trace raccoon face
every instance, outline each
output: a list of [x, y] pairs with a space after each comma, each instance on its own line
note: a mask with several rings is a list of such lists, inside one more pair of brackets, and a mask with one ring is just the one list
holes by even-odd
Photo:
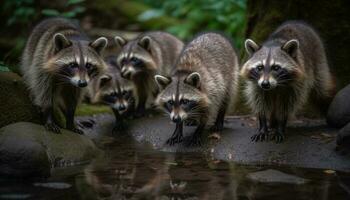
[[301, 75], [296, 59], [297, 59], [297, 52], [299, 48], [299, 42], [296, 40], [292, 40], [288, 41], [281, 46], [264, 46], [260, 47], [252, 40], [248, 39], [245, 43], [245, 48], [251, 58], [244, 64], [240, 74], [252, 81], [256, 81], [257, 84], [264, 90], [271, 90], [279, 86], [285, 86], [287, 85]]
[[70, 40], [66, 38], [63, 34], [58, 33], [54, 35], [53, 43], [54, 42], [54, 55], [50, 62], [54, 64], [49, 66], [49, 71], [59, 78], [63, 82], [69, 83], [77, 87], [86, 87], [91, 79], [100, 73], [105, 68], [105, 64], [100, 55], [102, 50], [106, 47], [107, 43], [107, 39], [102, 37], [93, 42], [90, 43], [86, 41]]
[[133, 89], [131, 85], [124, 84], [120, 82], [113, 77], [107, 75], [103, 75], [100, 79], [99, 86], [100, 94], [100, 98], [102, 102], [110, 106], [114, 109], [118, 111], [119, 115], [125, 112], [130, 109], [134, 102], [133, 91]]
[[155, 79], [161, 91], [157, 98], [156, 103], [166, 112], [170, 115], [170, 119], [175, 123], [182, 122], [188, 120], [197, 120], [198, 122], [200, 116], [204, 113], [207, 108], [208, 104], [208, 100], [207, 96], [203, 94], [200, 90], [200, 81], [201, 79], [199, 73], [194, 72], [188, 75], [169, 78], [160, 75], [156, 75]]
[[115, 42], [121, 46], [122, 50], [118, 57], [117, 62], [121, 69], [121, 73], [122, 77], [130, 80], [136, 75], [145, 72], [150, 69], [154, 67], [154, 62], [151, 53], [151, 37], [145, 36], [140, 39], [134, 41], [126, 42], [126, 40], [118, 36], [115, 37]]

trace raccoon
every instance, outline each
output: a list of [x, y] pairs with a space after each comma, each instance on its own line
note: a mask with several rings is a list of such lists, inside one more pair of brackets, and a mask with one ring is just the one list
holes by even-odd
[[43, 21], [36, 26], [30, 36], [26, 44], [21, 61], [21, 69], [24, 80], [30, 91], [32, 98], [34, 104], [39, 107], [43, 115], [43, 119], [46, 129], [60, 134], [60, 129], [53, 114], [53, 109], [57, 107], [63, 111], [66, 119], [66, 128], [80, 134], [84, 133], [74, 125], [74, 116], [76, 107], [84, 91], [83, 89], [87, 86], [90, 80], [105, 70], [106, 66], [100, 54], [107, 45], [107, 39], [103, 37], [91, 42], [88, 37], [83, 34], [79, 27], [65, 19], [57, 18], [52, 18]]
[[221, 131], [223, 127], [225, 113], [229, 105], [234, 103], [237, 91], [239, 72], [239, 65], [237, 55], [230, 41], [222, 35], [218, 33], [209, 32], [200, 34], [185, 46], [176, 63], [174, 69], [170, 77], [160, 75], [156, 75], [155, 79], [161, 91], [156, 100], [156, 104], [165, 110], [169, 114], [171, 119], [176, 125], [175, 131], [166, 143], [171, 145], [183, 141], [182, 130], [183, 122], [190, 120], [197, 121], [198, 126], [186, 145], [193, 146], [201, 145], [200, 136], [207, 123], [215, 122], [210, 131]]
[[258, 134], [253, 135], [251, 139], [254, 141], [262, 141], [268, 139], [269, 128], [267, 122], [269, 119], [269, 126], [274, 132], [272, 139], [278, 143], [283, 141], [288, 118], [293, 115], [310, 99], [315, 100], [326, 109], [334, 93], [334, 85], [327, 62], [325, 51], [321, 40], [315, 30], [305, 23], [296, 21], [289, 21], [278, 27], [276, 31], [260, 46], [250, 39], [245, 40], [245, 48], [249, 56], [249, 58], [243, 66], [240, 72], [241, 76], [246, 80], [245, 95], [250, 106], [259, 119], [259, 123]]
[[122, 49], [117, 60], [118, 65], [121, 66], [121, 72], [123, 77], [134, 82], [136, 89], [137, 102], [136, 115], [140, 116], [144, 115], [147, 101], [152, 101], [158, 92], [157, 89], [158, 89], [153, 77], [156, 74], [166, 75], [170, 73], [170, 68], [174, 63], [177, 57], [180, 53], [183, 47], [183, 43], [173, 35], [165, 32], [147, 32], [138, 36], [136, 39], [128, 41], [119, 36], [115, 36], [115, 41]]
[[121, 70], [116, 61], [118, 57], [112, 56], [108, 56], [105, 60], [108, 66], [107, 72], [98, 78], [94, 79], [91, 85], [92, 97], [92, 103], [102, 102], [110, 106], [114, 113], [116, 120], [116, 124], [112, 131], [115, 133], [121, 130], [125, 129], [125, 125], [124, 121], [126, 117], [130, 116], [130, 114], [135, 110], [134, 86], [133, 82], [122, 77], [121, 76]]

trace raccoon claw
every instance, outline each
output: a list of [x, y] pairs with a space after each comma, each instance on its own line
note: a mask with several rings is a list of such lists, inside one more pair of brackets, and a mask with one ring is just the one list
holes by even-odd
[[283, 142], [283, 141], [285, 137], [283, 134], [279, 133], [275, 133], [271, 138], [272, 141], [273, 139], [276, 143], [280, 143]]
[[84, 133], [81, 129], [74, 127], [73, 128], [69, 128], [69, 130], [71, 130], [73, 132], [77, 133], [81, 135], [85, 134]]
[[196, 136], [192, 136], [188, 142], [187, 140], [186, 146], [189, 147], [197, 147], [201, 146], [201, 141], [200, 137]]
[[171, 146], [172, 146], [177, 143], [181, 143], [183, 140], [183, 136], [179, 134], [179, 135], [174, 136], [170, 138], [166, 141], [166, 144], [170, 145]]
[[51, 123], [46, 123], [45, 126], [46, 130], [51, 131], [57, 134], [58, 134], [62, 133], [60, 132], [60, 128], [57, 124], [50, 122]]
[[255, 134], [251, 137], [251, 141], [256, 142], [260, 141], [264, 141], [268, 139], [268, 133], [263, 132], [259, 132], [261, 133]]

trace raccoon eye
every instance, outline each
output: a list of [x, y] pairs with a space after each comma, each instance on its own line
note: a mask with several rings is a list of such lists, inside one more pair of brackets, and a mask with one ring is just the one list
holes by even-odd
[[76, 63], [70, 63], [68, 66], [71, 68], [78, 68], [78, 64]]
[[86, 63], [85, 67], [86, 67], [87, 70], [91, 70], [94, 66], [90, 63]]
[[264, 66], [263, 65], [259, 65], [256, 67], [258, 71], [259, 71], [263, 70]]
[[273, 69], [271, 70], [277, 71], [281, 69], [281, 66], [277, 65], [273, 65], [271, 68]]
[[126, 64], [127, 64], [127, 60], [128, 59], [124, 58], [121, 60], [121, 64], [122, 66]]
[[131, 61], [134, 66], [139, 66], [143, 63], [142, 62], [140, 59], [134, 57], [130, 59], [132, 60]]
[[174, 101], [173, 100], [169, 100], [168, 103], [170, 105], [174, 105]]
[[180, 102], [180, 103], [185, 105], [189, 103], [189, 100], [185, 99], [181, 99]]

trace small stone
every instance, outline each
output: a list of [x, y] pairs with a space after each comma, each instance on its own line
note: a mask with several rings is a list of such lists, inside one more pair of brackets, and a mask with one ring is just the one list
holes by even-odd
[[301, 185], [299, 184], [304, 184], [309, 181], [308, 180], [294, 175], [287, 174], [277, 170], [271, 169], [267, 169], [269, 170], [260, 171], [248, 174], [248, 178], [252, 180], [257, 182], [268, 183], [279, 183], [294, 184]]
[[335, 171], [333, 170], [327, 169], [329, 170], [324, 170], [323, 172], [327, 174], [335, 174]]
[[214, 139], [218, 140], [222, 138], [221, 137], [220, 134], [216, 133], [212, 133], [214, 134], [211, 134], [207, 137], [210, 139]]

